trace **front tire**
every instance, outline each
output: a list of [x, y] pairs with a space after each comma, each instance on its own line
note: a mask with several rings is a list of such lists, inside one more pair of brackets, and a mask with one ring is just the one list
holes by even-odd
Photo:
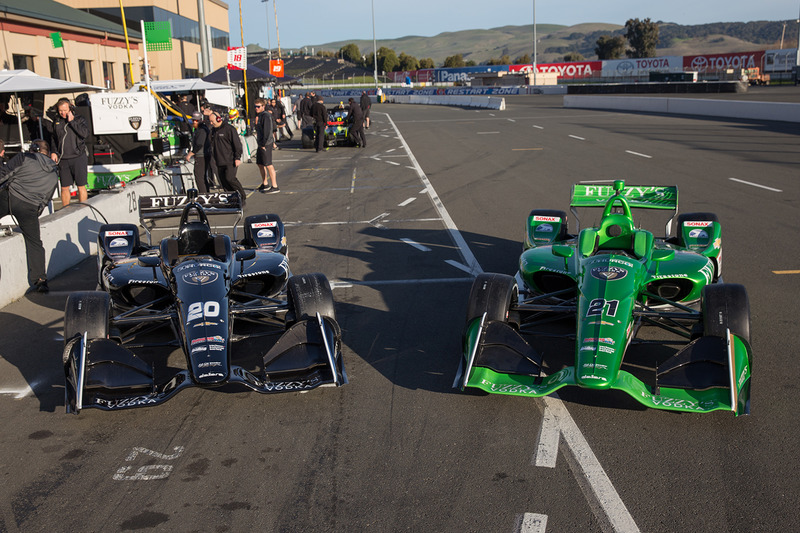
[[469, 299], [467, 311], [467, 322], [482, 316], [485, 312], [488, 320], [508, 322], [511, 306], [517, 301], [518, 287], [515, 279], [508, 275], [492, 273], [482, 273], [476, 277], [471, 289]]
[[335, 307], [331, 287], [326, 277], [320, 273], [292, 276], [287, 282], [287, 300], [288, 308], [286, 316], [286, 324], [287, 328], [298, 321], [316, 317], [317, 312], [324, 317], [329, 317], [335, 321]]
[[703, 334], [707, 336], [715, 336], [725, 338], [727, 330], [750, 343], [750, 315], [749, 300], [744, 286], [737, 284], [712, 284], [704, 287], [702, 293]]
[[110, 297], [107, 292], [99, 291], [83, 291], [71, 293], [68, 297], [65, 307], [64, 330], [64, 340], [65, 344], [73, 337], [87, 333], [88, 339], [103, 338], [108, 338], [109, 334], [110, 312]]

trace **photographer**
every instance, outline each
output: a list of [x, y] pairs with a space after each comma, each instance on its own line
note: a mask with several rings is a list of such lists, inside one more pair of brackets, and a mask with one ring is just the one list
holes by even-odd
[[29, 291], [48, 292], [45, 265], [45, 254], [40, 236], [39, 215], [50, 200], [58, 183], [56, 164], [51, 159], [48, 144], [42, 140], [34, 140], [31, 145], [30, 151], [21, 153], [12, 158], [7, 165], [0, 167], [0, 217], [12, 214], [16, 219], [25, 241], [28, 272]]

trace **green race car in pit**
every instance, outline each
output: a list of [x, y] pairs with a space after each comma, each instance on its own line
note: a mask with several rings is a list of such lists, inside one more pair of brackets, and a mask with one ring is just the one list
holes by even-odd
[[[609, 185], [574, 185], [570, 209], [577, 219], [577, 208], [604, 207], [599, 224], [569, 235], [565, 211], [533, 209], [528, 218], [517, 278], [501, 274], [479, 274], [470, 292], [462, 361], [454, 386], [459, 388], [472, 387], [491, 393], [541, 397], [568, 385], [598, 390], [621, 389], [646, 407], [687, 412], [733, 411], [737, 415], [749, 413], [751, 366], [749, 301], [743, 285], [721, 283], [721, 226], [713, 213], [685, 213], [677, 217], [677, 236], [670, 237], [672, 223], [677, 213], [678, 187], [628, 186], [621, 180]], [[573, 364], [547, 366], [535, 345], [557, 336], [575, 340]], [[666, 237], [660, 238], [634, 225], [631, 208], [672, 210], [672, 216], [666, 226]], [[624, 358], [636, 350], [635, 364], [628, 364]], [[568, 331], [559, 336], [558, 326], [567, 323]], [[667, 338], [651, 338], [653, 331]]]

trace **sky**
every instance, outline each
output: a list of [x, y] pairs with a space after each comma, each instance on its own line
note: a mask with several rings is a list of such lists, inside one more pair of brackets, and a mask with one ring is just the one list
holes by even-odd
[[796, 20], [800, 11], [800, 0], [619, 0], [496, 0], [490, 1], [464, 0], [457, 2], [450, 0], [283, 0], [224, 0], [229, 4], [230, 46], [242, 45], [239, 10], [240, 4], [244, 23], [244, 44], [257, 43], [266, 48], [268, 26], [271, 46], [277, 48], [274, 10], [276, 6], [281, 49], [291, 49], [336, 41], [372, 40], [372, 7], [374, 2], [375, 33], [378, 41], [383, 38], [392, 39], [412, 35], [433, 36], [443, 32], [476, 29], [486, 29], [509, 25], [527, 25], [533, 23], [533, 6], [535, 1], [537, 24], [558, 24], [568, 26], [581, 23], [600, 22], [622, 25], [631, 17], [689, 25], [717, 22], [743, 22], [759, 20]]

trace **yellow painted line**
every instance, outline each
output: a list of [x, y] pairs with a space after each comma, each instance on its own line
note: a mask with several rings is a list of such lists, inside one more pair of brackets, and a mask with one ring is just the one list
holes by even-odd
[[781, 271], [773, 271], [774, 274], [780, 274], [778, 275], [785, 274], [800, 274], [800, 270], [785, 270]]
[[512, 149], [512, 151], [536, 151], [543, 150], [543, 148], [519, 148], [515, 149]]

